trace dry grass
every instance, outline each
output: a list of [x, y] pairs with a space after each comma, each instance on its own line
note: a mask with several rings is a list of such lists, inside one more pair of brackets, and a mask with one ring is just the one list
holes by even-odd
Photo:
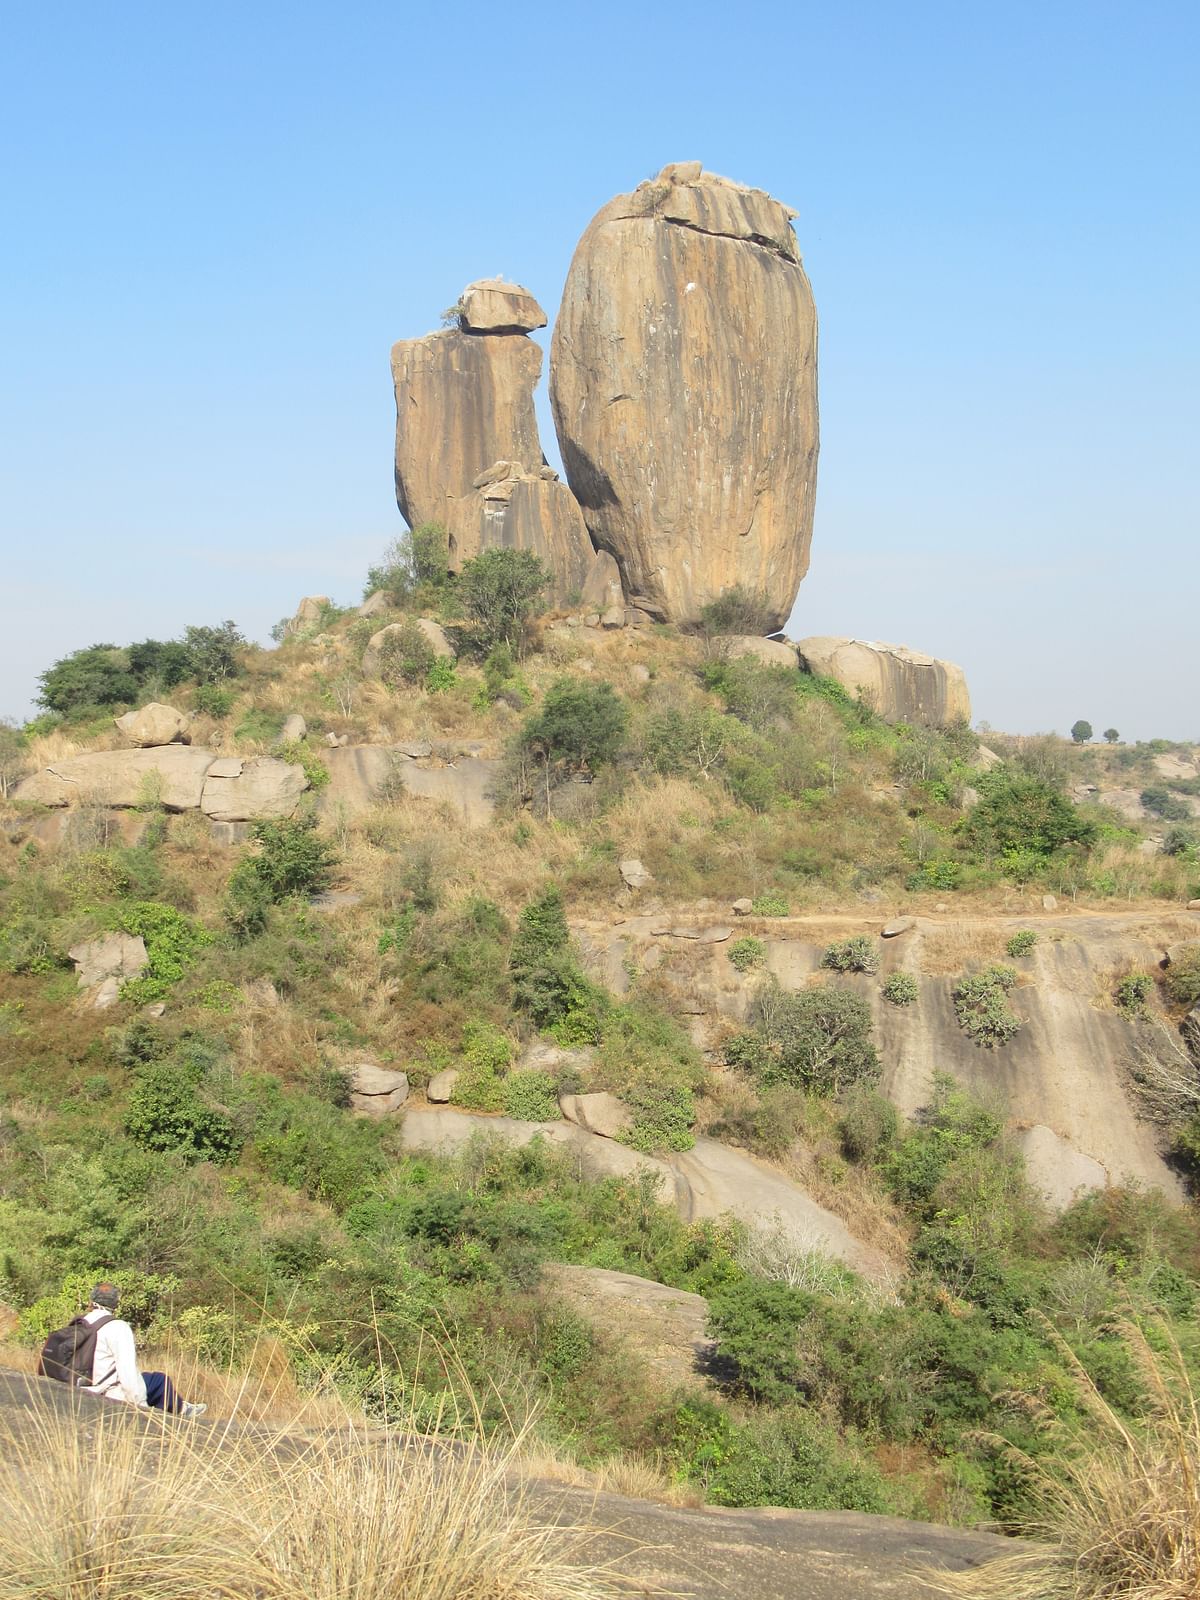
[[696, 1508], [704, 1504], [703, 1496], [695, 1485], [677, 1482], [664, 1471], [660, 1462], [639, 1457], [627, 1456], [588, 1469], [569, 1459], [540, 1447], [523, 1453], [517, 1465], [519, 1473], [527, 1479], [545, 1481], [677, 1507]]
[[477, 1441], [448, 1448], [412, 1432], [372, 1430], [349, 1424], [305, 1436], [273, 1429], [210, 1428], [102, 1403], [76, 1416], [47, 1402], [0, 1416], [0, 1600], [193, 1600], [200, 1594], [228, 1600], [524, 1600], [605, 1600], [621, 1590], [613, 1571], [587, 1554], [588, 1530], [554, 1526], [519, 1475], [520, 1440], [494, 1451]]
[[922, 1573], [935, 1591], [969, 1600], [1195, 1600], [1200, 1590], [1200, 1407], [1185, 1360], [1171, 1333], [1159, 1323], [1145, 1330], [1128, 1317], [1117, 1330], [1136, 1367], [1148, 1398], [1148, 1417], [1129, 1424], [1113, 1410], [1063, 1342], [1056, 1339], [1063, 1360], [1071, 1369], [1084, 1420], [1073, 1430], [1043, 1415], [1042, 1422], [1057, 1448], [1035, 1459], [996, 1441], [1027, 1472], [1037, 1510], [1024, 1532], [1050, 1543], [963, 1573]]

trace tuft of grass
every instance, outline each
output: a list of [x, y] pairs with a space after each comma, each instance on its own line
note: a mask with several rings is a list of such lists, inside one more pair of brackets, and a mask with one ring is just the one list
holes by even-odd
[[530, 1488], [517, 1475], [522, 1439], [491, 1450], [477, 1437], [449, 1448], [421, 1435], [412, 1424], [383, 1432], [354, 1424], [308, 1433], [198, 1426], [101, 1402], [76, 1412], [39, 1395], [32, 1406], [7, 1410], [0, 1422], [0, 1600], [193, 1600], [202, 1593], [232, 1600], [437, 1600], [607, 1600], [619, 1591], [615, 1578], [583, 1553], [586, 1530], [547, 1525], [536, 1512]]

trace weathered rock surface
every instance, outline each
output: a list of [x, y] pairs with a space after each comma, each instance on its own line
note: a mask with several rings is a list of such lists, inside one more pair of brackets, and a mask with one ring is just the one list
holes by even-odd
[[507, 283], [500, 279], [476, 280], [464, 290], [459, 302], [461, 324], [466, 330], [476, 333], [501, 333], [528, 332], [547, 326], [547, 316], [532, 294], [521, 285]]
[[880, 932], [881, 939], [889, 939], [897, 937], [916, 928], [918, 920], [912, 916], [904, 916], [893, 920], [884, 926]]
[[441, 625], [429, 618], [422, 617], [417, 620], [417, 627], [436, 657], [455, 661], [457, 653]]
[[307, 724], [305, 718], [296, 712], [285, 717], [276, 743], [287, 743], [304, 739], [307, 733]]
[[113, 932], [72, 947], [67, 952], [76, 969], [77, 982], [80, 989], [88, 989], [112, 977], [122, 981], [140, 976], [148, 964], [148, 954], [142, 937]]
[[358, 615], [370, 617], [386, 613], [393, 609], [393, 604], [390, 596], [385, 590], [374, 590], [358, 608]]
[[138, 710], [129, 712], [114, 719], [117, 728], [131, 744], [144, 748], [164, 747], [176, 742], [189, 743], [188, 727], [189, 718], [174, 707], [162, 703], [152, 702]]
[[897, 645], [824, 636], [802, 639], [798, 646], [801, 667], [812, 674], [831, 677], [869, 704], [883, 719], [937, 727], [970, 718], [970, 695], [961, 667]]
[[229, 762], [229, 766], [240, 765], [240, 772], [227, 774], [210, 772], [205, 781], [200, 804], [205, 814], [217, 821], [231, 822], [290, 816], [294, 813], [299, 797], [308, 787], [308, 780], [301, 766], [269, 757], [259, 757], [242, 762]]
[[[423, 338], [398, 342], [391, 352], [397, 411], [395, 474], [398, 506], [411, 527], [434, 521], [450, 528], [457, 501], [473, 497], [473, 482], [479, 473], [502, 458], [538, 466], [543, 459], [532, 397], [541, 373], [542, 351], [525, 333], [474, 333], [446, 328]], [[456, 551], [451, 545], [451, 566], [456, 566]]]
[[714, 1347], [706, 1332], [708, 1306], [703, 1296], [620, 1271], [550, 1263], [542, 1269], [542, 1284], [558, 1295], [594, 1325], [625, 1342], [661, 1380], [666, 1391], [679, 1387], [706, 1388], [708, 1383], [701, 1370]]
[[788, 668], [794, 671], [798, 666], [797, 647], [787, 641], [754, 636], [727, 636], [721, 642], [730, 658], [736, 659], [751, 655], [765, 665]]
[[766, 194], [702, 172], [697, 163], [677, 164], [602, 208], [582, 236], [569, 272], [551, 346], [551, 400], [566, 473], [596, 544], [616, 556], [629, 603], [667, 621], [696, 621], [703, 605], [737, 584], [765, 596], [772, 629], [784, 625], [809, 562], [817, 462], [816, 313], [787, 208]]
[[1039, 1124], [1016, 1133], [1015, 1141], [1025, 1160], [1031, 1179], [1051, 1208], [1058, 1213], [1065, 1210], [1083, 1193], [1108, 1186], [1108, 1174], [1104, 1166], [1094, 1158], [1078, 1150], [1048, 1127]]
[[460, 757], [452, 763], [433, 765], [404, 756], [402, 747], [380, 746], [356, 746], [328, 751], [327, 759], [331, 782], [320, 792], [318, 807], [323, 811], [343, 809], [346, 815], [355, 815], [376, 805], [394, 784], [432, 802], [448, 805], [469, 827], [487, 826], [494, 812], [492, 793], [500, 768], [499, 761], [475, 756]]
[[606, 1138], [615, 1138], [629, 1127], [631, 1120], [630, 1112], [616, 1096], [605, 1092], [562, 1095], [559, 1101], [560, 1110], [567, 1120], [588, 1131]]
[[333, 603], [328, 596], [306, 596], [300, 601], [296, 611], [284, 626], [283, 637], [287, 638], [297, 636], [317, 627], [323, 615]]
[[199, 807], [206, 773], [215, 756], [204, 748], [173, 745], [158, 748], [92, 752], [67, 757], [21, 781], [15, 792], [15, 800], [55, 807], [81, 803], [97, 803], [120, 809], [153, 802], [175, 812]]
[[407, 1099], [409, 1092], [408, 1078], [404, 1072], [386, 1068], [370, 1062], [357, 1063], [349, 1069], [350, 1101], [352, 1109], [374, 1116], [383, 1116], [399, 1108]]
[[505, 475], [494, 477], [454, 502], [449, 514], [451, 570], [460, 571], [462, 564], [491, 547], [530, 551], [540, 559], [553, 575], [548, 597], [553, 605], [561, 608], [584, 590], [596, 556], [579, 506], [567, 485], [556, 478], [545, 478], [538, 470], [515, 472], [522, 463], [498, 463]]
[[615, 560], [609, 552], [601, 550], [594, 552], [581, 592], [582, 603], [588, 610], [602, 613], [615, 607], [625, 608], [625, 598], [619, 569]]
[[446, 1068], [433, 1075], [426, 1088], [426, 1097], [431, 1104], [446, 1104], [450, 1102], [456, 1084], [460, 1075], [458, 1069]]
[[639, 859], [631, 858], [619, 862], [619, 870], [622, 880], [628, 888], [636, 890], [647, 886], [655, 880]]

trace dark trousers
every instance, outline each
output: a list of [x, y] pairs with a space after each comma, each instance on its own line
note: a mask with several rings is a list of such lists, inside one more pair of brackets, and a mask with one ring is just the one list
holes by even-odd
[[182, 1410], [182, 1401], [178, 1395], [170, 1378], [160, 1372], [144, 1372], [142, 1376], [146, 1387], [147, 1404], [151, 1408], [160, 1409], [166, 1412], [176, 1414]]

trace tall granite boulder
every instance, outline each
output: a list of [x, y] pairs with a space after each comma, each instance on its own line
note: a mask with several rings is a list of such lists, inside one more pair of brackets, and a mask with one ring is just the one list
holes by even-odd
[[554, 577], [549, 597], [554, 606], [564, 606], [582, 594], [596, 555], [578, 504], [567, 485], [548, 466], [529, 473], [520, 462], [500, 462], [479, 476], [474, 492], [454, 502], [449, 521], [452, 570], [459, 570], [464, 562], [492, 547], [531, 551], [540, 558]]
[[459, 325], [393, 345], [391, 357], [397, 412], [395, 468], [397, 503], [412, 528], [428, 522], [451, 523], [456, 500], [472, 497], [474, 479], [491, 464], [503, 458], [540, 466], [543, 460], [532, 396], [541, 374], [542, 352], [522, 328], [545, 325], [545, 315], [530, 294], [519, 286], [483, 282], [469, 286], [459, 301]]
[[677, 164], [601, 209], [583, 235], [571, 264], [551, 346], [551, 401], [566, 473], [596, 545], [617, 558], [628, 602], [670, 622], [692, 622], [706, 603], [736, 585], [764, 595], [769, 631], [784, 625], [809, 562], [818, 448], [816, 309], [791, 225], [792, 211], [766, 194], [709, 174], [694, 162]]
[[953, 722], [970, 720], [971, 706], [966, 678], [960, 666], [899, 646], [840, 637], [812, 637], [801, 640], [797, 646], [801, 668], [812, 674], [833, 678], [870, 705], [884, 720], [928, 726], [942, 726]]

